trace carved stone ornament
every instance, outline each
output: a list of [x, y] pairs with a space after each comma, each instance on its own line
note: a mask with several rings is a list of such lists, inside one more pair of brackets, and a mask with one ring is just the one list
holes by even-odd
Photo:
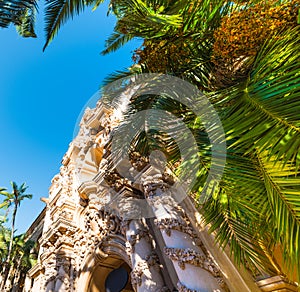
[[99, 245], [95, 250], [94, 253], [95, 258], [98, 263], [100, 263], [104, 261], [108, 256], [108, 254], [104, 253]]
[[164, 218], [160, 219], [155, 219], [155, 223], [158, 228], [165, 231], [168, 236], [171, 236], [171, 230], [176, 230], [182, 232], [183, 232], [188, 235], [189, 235], [190, 238], [197, 239], [197, 236], [192, 227], [191, 227], [189, 222], [183, 218]]
[[151, 238], [149, 232], [149, 230], [145, 228], [139, 228], [136, 233], [137, 234], [130, 235], [130, 239], [128, 241], [131, 247], [131, 252], [134, 252], [135, 249], [134, 248], [135, 244], [141, 240], [143, 238], [145, 238], [147, 242], [151, 242]]
[[185, 269], [185, 264], [190, 264], [195, 266], [200, 267], [209, 272], [215, 277], [220, 277], [221, 275], [220, 271], [219, 270], [216, 266], [211, 259], [207, 258], [205, 255], [201, 254], [190, 248], [185, 249], [177, 248], [173, 248], [165, 247], [164, 250], [165, 254], [172, 260], [178, 261], [178, 264], [181, 269]]
[[120, 234], [121, 232], [121, 228], [120, 219], [115, 215], [111, 214], [103, 209], [99, 210], [91, 209], [86, 213], [85, 220], [85, 227], [86, 231], [92, 230], [95, 234], [97, 234], [99, 238], [101, 238], [105, 236], [109, 233], [114, 234]]
[[104, 178], [107, 184], [117, 192], [118, 192], [125, 186], [129, 186], [129, 187], [133, 184], [127, 179], [122, 177], [118, 174], [116, 170], [115, 170], [105, 173]]
[[144, 272], [144, 270], [148, 270], [148, 265], [146, 261], [140, 261], [135, 267], [132, 271], [131, 274], [131, 284], [136, 287], [141, 286], [142, 282], [142, 276]]
[[134, 152], [130, 152], [129, 155], [130, 161], [132, 165], [136, 170], [140, 172], [141, 171], [147, 166], [149, 162], [149, 158], [145, 156], [142, 156], [139, 152], [133, 151]]
[[[154, 252], [147, 256], [145, 260], [139, 261], [131, 273], [131, 284], [135, 287], [141, 286], [143, 281], [142, 282], [142, 277], [144, 273], [144, 271], [149, 270], [150, 267], [158, 268], [159, 270], [159, 260], [157, 254]], [[161, 292], [168, 291], [170, 290], [166, 287], [162, 287], [164, 288], [158, 289], [154, 292]]]

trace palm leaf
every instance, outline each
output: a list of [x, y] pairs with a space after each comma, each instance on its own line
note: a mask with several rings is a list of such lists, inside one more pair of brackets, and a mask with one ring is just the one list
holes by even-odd
[[45, 23], [46, 25], [45, 29], [46, 33], [46, 42], [43, 48], [44, 51], [48, 45], [52, 40], [57, 33], [61, 26], [63, 24], [70, 18], [72, 18], [80, 13], [84, 10], [86, 6], [94, 3], [94, 1], [76, 0], [46, 0], [45, 17]]
[[131, 40], [133, 37], [132, 35], [119, 33], [119, 32], [116, 31], [106, 40], [105, 45], [106, 49], [101, 52], [102, 55], [105, 55], [111, 52], [115, 51]]
[[101, 87], [109, 86], [109, 84], [111, 84], [116, 81], [133, 75], [141, 73], [141, 68], [140, 68], [137, 66], [133, 66], [127, 69], [117, 71], [112, 73], [106, 77], [104, 79], [101, 84]]
[[233, 140], [237, 139], [233, 146], [237, 146], [248, 154], [255, 149], [261, 152], [268, 150], [271, 156], [276, 155], [277, 159], [282, 159], [286, 162], [290, 160], [298, 164], [297, 160], [300, 153], [300, 101], [299, 97], [300, 91], [300, 77], [299, 68], [300, 52], [299, 48], [300, 40], [299, 27], [289, 30], [277, 38], [271, 38], [261, 50], [256, 58], [248, 80], [241, 84], [226, 90], [220, 94], [221, 98], [221, 106], [228, 109], [223, 111], [223, 120], [229, 139]]
[[274, 236], [282, 248], [287, 267], [294, 269], [298, 274], [299, 279], [300, 277], [300, 271], [298, 263], [300, 255], [300, 176], [300, 172], [296, 170], [295, 164], [289, 163], [278, 163], [273, 157], [273, 160], [260, 154], [258, 158], [260, 169], [266, 188], [269, 204], [272, 211], [272, 224], [274, 227], [273, 232]]
[[[168, 2], [170, 1], [154, 1], [131, 0], [126, 2], [120, 1], [113, 1], [113, 11], [118, 16], [118, 20], [114, 31], [124, 34], [128, 34], [132, 37], [136, 37], [155, 38], [165, 34], [177, 28], [182, 26], [182, 18], [178, 13], [183, 4], [184, 1]], [[173, 8], [172, 13], [168, 12]], [[177, 13], [174, 13], [176, 9]]]
[[19, 34], [24, 37], [36, 37], [34, 30], [35, 21], [35, 17], [37, 9], [37, 2], [34, 0], [23, 0], [25, 1], [17, 0], [8, 0], [0, 2], [0, 27], [7, 28], [11, 23], [15, 25]]
[[216, 233], [216, 239], [220, 246], [224, 248], [228, 244], [237, 264], [246, 266], [250, 264], [259, 269], [272, 274], [282, 273], [272, 255], [274, 247], [277, 243], [276, 238], [271, 234], [274, 228], [273, 221], [273, 214], [270, 207], [267, 194], [263, 180], [261, 178], [257, 160], [242, 154], [237, 151], [230, 150], [227, 154], [227, 161], [223, 177], [219, 186], [219, 193], [217, 193], [203, 205], [199, 205], [200, 211], [204, 217], [205, 223], [210, 225], [210, 231]]

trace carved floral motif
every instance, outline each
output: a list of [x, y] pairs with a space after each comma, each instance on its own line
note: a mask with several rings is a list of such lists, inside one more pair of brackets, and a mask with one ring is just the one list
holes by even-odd
[[181, 269], [185, 269], [185, 264], [189, 264], [200, 267], [206, 270], [211, 273], [214, 277], [218, 277], [221, 276], [219, 269], [216, 266], [211, 259], [207, 258], [204, 254], [201, 254], [193, 249], [189, 248], [185, 249], [177, 248], [173, 248], [165, 247], [164, 250], [165, 254], [172, 260], [178, 261], [178, 264]]
[[118, 174], [116, 170], [115, 170], [105, 173], [104, 178], [107, 184], [111, 187], [117, 192], [121, 190], [124, 186], [131, 186], [131, 182], [127, 179], [122, 177]]
[[171, 236], [171, 230], [175, 230], [183, 232], [187, 234], [192, 238], [197, 238], [197, 236], [192, 227], [188, 221], [181, 217], [177, 218], [169, 218], [155, 219], [155, 223], [158, 228], [165, 231], [168, 236]]
[[132, 285], [136, 287], [142, 285], [142, 277], [145, 271], [150, 269], [150, 267], [155, 267], [153, 268], [159, 269], [159, 259], [156, 253], [154, 252], [150, 253], [145, 259], [138, 262], [133, 270], [132, 269], [131, 276], [131, 281]]
[[[110, 235], [126, 236], [130, 221], [123, 216], [118, 205], [119, 215], [100, 207], [105, 205], [99, 198], [99, 188], [87, 198], [79, 198], [76, 187], [76, 176], [80, 174], [81, 168], [85, 166], [87, 154], [91, 147], [102, 148], [99, 156], [102, 160], [97, 162], [96, 168], [98, 172], [94, 179], [100, 186], [103, 180], [109, 185], [108, 189], [114, 189], [117, 193], [124, 188], [129, 189], [129, 199], [121, 191], [116, 198], [117, 202], [130, 209], [125, 211], [135, 211], [131, 198], [146, 198], [149, 204], [153, 206], [163, 205], [172, 216], [154, 221], [160, 230], [164, 230], [168, 236], [172, 236], [172, 229], [184, 233], [203, 249], [186, 214], [171, 195], [170, 186], [174, 185], [174, 177], [165, 169], [160, 170], [151, 164], [148, 158], [135, 151], [129, 154], [130, 162], [133, 168], [140, 172], [144, 170], [141, 179], [142, 185], [134, 184], [129, 180], [120, 176], [116, 169], [110, 169], [111, 153], [111, 147], [109, 139], [112, 137], [110, 117], [103, 113], [103, 120], [97, 121], [99, 113], [98, 109], [94, 110], [88, 109], [85, 114], [81, 124], [79, 134], [70, 146], [75, 150], [67, 153], [59, 174], [53, 180], [52, 191], [55, 196], [61, 191], [55, 206], [48, 204], [50, 209], [60, 205], [62, 212], [57, 212], [58, 219], [62, 217], [70, 224], [75, 220], [74, 210], [69, 211], [64, 208], [67, 200], [78, 202], [77, 206], [81, 211], [83, 225], [79, 228], [70, 230], [53, 229], [51, 236], [41, 243], [44, 251], [41, 257], [43, 266], [45, 270], [45, 287], [50, 291], [63, 286], [66, 291], [76, 291], [76, 280], [88, 255], [93, 254], [98, 263], [106, 259], [108, 255], [104, 253], [102, 247], [107, 245]], [[132, 255], [138, 249], [136, 244], [144, 244], [143, 237], [147, 242], [149, 249], [138, 262], [132, 261], [135, 266], [131, 274], [131, 281], [133, 286], [137, 287], [142, 285], [144, 279], [154, 271], [154, 275], [158, 275], [161, 267], [158, 255], [151, 251], [153, 247], [153, 239], [144, 220], [142, 225], [135, 230], [135, 234], [127, 235], [126, 243], [128, 255]], [[177, 261], [182, 270], [188, 264], [204, 269], [221, 281], [221, 273], [205, 250], [203, 254], [191, 249], [184, 249], [165, 247], [164, 252], [171, 260]], [[63, 247], [72, 251], [72, 257], [58, 254], [58, 247]], [[186, 287], [179, 282], [178, 287], [179, 292], [197, 292]], [[159, 288], [154, 292], [164, 292], [169, 291], [168, 287]], [[94, 122], [93, 127], [88, 124]], [[133, 191], [134, 187], [139, 190]]]
[[135, 251], [134, 247], [136, 243], [140, 241], [143, 238], [145, 238], [147, 242], [151, 242], [151, 238], [148, 229], [144, 227], [145, 228], [139, 228], [134, 235], [130, 235], [130, 239], [128, 241], [130, 247], [131, 248], [127, 251], [131, 253]]

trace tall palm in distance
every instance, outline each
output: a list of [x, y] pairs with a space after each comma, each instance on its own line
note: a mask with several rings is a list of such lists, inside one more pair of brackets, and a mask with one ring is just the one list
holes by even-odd
[[15, 182], [11, 182], [12, 189], [11, 193], [6, 190], [2, 188], [0, 194], [4, 196], [3, 202], [0, 204], [0, 208], [5, 208], [7, 209], [12, 207], [11, 223], [9, 243], [6, 260], [3, 266], [3, 270], [2, 271], [3, 277], [0, 289], [3, 291], [5, 286], [9, 271], [9, 267], [11, 260], [13, 248], [14, 235], [15, 229], [15, 222], [18, 209], [21, 203], [25, 199], [31, 199], [33, 195], [25, 193], [28, 188], [24, 182], [20, 187]]

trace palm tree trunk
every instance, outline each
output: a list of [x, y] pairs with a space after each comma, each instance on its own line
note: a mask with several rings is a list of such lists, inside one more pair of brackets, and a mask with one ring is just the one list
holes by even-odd
[[16, 216], [17, 210], [17, 204], [15, 204], [15, 205], [12, 216], [11, 234], [10, 238], [9, 251], [8, 249], [7, 263], [9, 264], [11, 256], [13, 244], [14, 235], [15, 223]]
[[10, 273], [9, 274], [8, 279], [12, 278], [11, 283], [11, 291], [14, 292], [18, 290], [19, 283], [21, 272], [20, 268], [21, 266], [22, 257], [20, 254], [20, 256], [17, 260], [15, 256], [12, 260], [13, 264], [14, 262], [14, 267], [10, 269]]
[[15, 223], [16, 216], [17, 210], [17, 204], [15, 204], [14, 209], [12, 214], [12, 218], [11, 233], [9, 246], [8, 253], [6, 260], [3, 267], [3, 277], [1, 287], [1, 291], [5, 291], [4, 289], [6, 284], [9, 272], [9, 267], [11, 256], [13, 244], [14, 235]]

